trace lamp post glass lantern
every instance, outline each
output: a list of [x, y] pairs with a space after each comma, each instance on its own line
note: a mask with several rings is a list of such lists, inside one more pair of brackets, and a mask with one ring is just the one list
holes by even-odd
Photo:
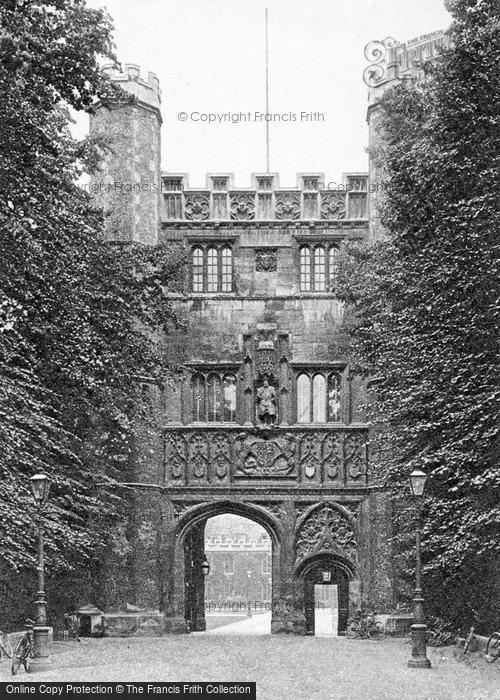
[[34, 499], [37, 505], [43, 505], [48, 499], [49, 492], [50, 488], [50, 481], [46, 474], [37, 474], [30, 478], [31, 488]]
[[416, 581], [413, 602], [413, 623], [411, 627], [412, 635], [412, 655], [408, 662], [408, 667], [413, 668], [430, 668], [431, 664], [426, 655], [426, 643], [427, 627], [425, 622], [425, 618], [423, 605], [424, 601], [422, 593], [421, 572], [421, 505], [426, 479], [426, 474], [419, 470], [415, 470], [410, 475], [410, 484], [411, 492], [416, 501], [417, 507], [416, 544]]
[[427, 477], [423, 471], [418, 470], [414, 470], [410, 475], [410, 485], [411, 491], [413, 496], [418, 497], [422, 497]]
[[36, 623], [33, 630], [34, 653], [30, 671], [45, 670], [49, 667], [48, 648], [48, 633], [46, 607], [44, 560], [44, 532], [42, 510], [48, 499], [50, 487], [50, 481], [46, 474], [37, 474], [30, 478], [31, 489], [36, 506], [36, 521], [38, 533], [38, 563], [37, 567], [38, 577], [38, 588], [36, 602]]
[[207, 559], [206, 555], [204, 555], [201, 566], [202, 572], [204, 576], [208, 576], [210, 573], [210, 565]]

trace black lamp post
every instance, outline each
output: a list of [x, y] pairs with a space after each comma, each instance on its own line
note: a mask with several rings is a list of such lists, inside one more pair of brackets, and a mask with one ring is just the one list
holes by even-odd
[[408, 662], [408, 667], [413, 668], [430, 668], [431, 664], [426, 655], [426, 639], [427, 629], [423, 606], [424, 600], [422, 595], [421, 570], [421, 500], [423, 493], [426, 480], [426, 474], [419, 470], [414, 470], [410, 476], [410, 484], [412, 495], [416, 499], [417, 505], [418, 517], [416, 529], [416, 582], [413, 601], [413, 623], [411, 627], [412, 635], [412, 655]]
[[44, 546], [43, 509], [48, 499], [50, 487], [50, 479], [44, 474], [35, 474], [30, 480], [32, 492], [36, 506], [36, 521], [38, 533], [38, 587], [36, 603], [36, 623], [33, 630], [34, 654], [30, 671], [45, 670], [50, 667], [48, 652], [48, 633], [46, 609], [45, 579], [44, 564]]

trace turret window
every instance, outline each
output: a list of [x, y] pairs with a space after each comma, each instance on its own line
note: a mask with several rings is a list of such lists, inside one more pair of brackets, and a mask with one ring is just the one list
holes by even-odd
[[205, 247], [200, 245], [193, 247], [191, 257], [191, 287], [193, 293], [229, 293], [233, 291], [233, 258], [231, 246], [227, 245], [219, 246], [209, 245]]

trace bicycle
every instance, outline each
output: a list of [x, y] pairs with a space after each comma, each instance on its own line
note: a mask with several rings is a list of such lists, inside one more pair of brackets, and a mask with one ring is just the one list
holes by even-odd
[[500, 632], [496, 632], [492, 633], [487, 642], [485, 657], [488, 663], [494, 663], [500, 655]]
[[452, 631], [451, 627], [452, 627], [451, 623], [446, 622], [440, 618], [436, 618], [436, 629], [434, 629], [435, 636], [433, 638], [428, 644], [438, 647], [442, 646], [451, 645], [456, 642], [457, 635]]
[[359, 612], [356, 617], [350, 619], [346, 631], [346, 636], [350, 639], [354, 639], [358, 638], [362, 639], [379, 640], [383, 638], [385, 633], [383, 625], [379, 622], [375, 622], [374, 615], [367, 615]]
[[[434, 640], [436, 636], [436, 633], [432, 630], [427, 628], [426, 633], [426, 645], [432, 645]], [[403, 643], [407, 644], [411, 644], [413, 641], [412, 631], [410, 630], [406, 635], [403, 640]]]
[[463, 648], [463, 654], [467, 653], [475, 637], [475, 627], [471, 626], [467, 637], [465, 640]]
[[26, 672], [29, 672], [34, 652], [33, 629], [35, 622], [28, 619], [25, 624], [25, 628], [26, 630], [23, 636], [19, 641], [12, 656], [12, 661], [11, 670], [13, 675], [16, 675], [22, 663]]
[[12, 659], [13, 651], [11, 643], [6, 633], [0, 631], [0, 663], [5, 655], [6, 658]]

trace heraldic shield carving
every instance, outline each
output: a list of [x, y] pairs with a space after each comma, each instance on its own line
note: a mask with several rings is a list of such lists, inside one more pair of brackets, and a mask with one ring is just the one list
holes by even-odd
[[288, 433], [272, 439], [262, 439], [242, 432], [235, 440], [235, 448], [236, 466], [235, 477], [261, 476], [266, 477], [296, 477], [295, 444], [295, 438]]

